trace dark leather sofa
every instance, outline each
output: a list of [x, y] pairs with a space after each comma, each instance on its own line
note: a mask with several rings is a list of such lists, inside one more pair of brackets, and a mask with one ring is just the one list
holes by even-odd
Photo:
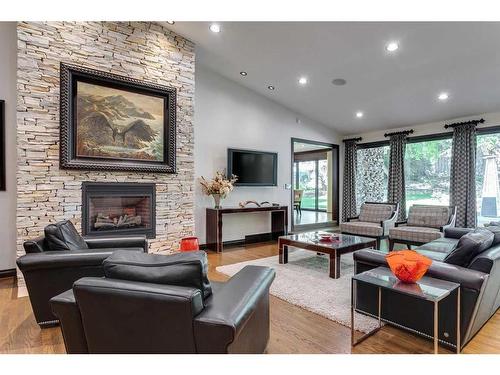
[[23, 243], [26, 254], [17, 259], [17, 265], [23, 274], [26, 284], [31, 304], [37, 323], [43, 328], [58, 324], [58, 319], [52, 313], [49, 302], [51, 298], [71, 288], [75, 281], [86, 276], [100, 277], [104, 275], [102, 262], [115, 251], [125, 249], [130, 251], [142, 253], [147, 251], [147, 241], [145, 237], [96, 238], [81, 238], [70, 222], [62, 222], [51, 226], [46, 232], [46, 235]]
[[[469, 342], [480, 329], [498, 309], [500, 305], [500, 243], [483, 249], [469, 261], [466, 267], [445, 262], [450, 258], [450, 254], [457, 252], [460, 238], [473, 230], [464, 228], [449, 228], [445, 230], [445, 236], [423, 245], [414, 250], [434, 260], [426, 274], [432, 277], [461, 284], [461, 347]], [[431, 338], [433, 334], [433, 325], [432, 316], [433, 307], [431, 303], [419, 302], [406, 296], [393, 293], [382, 293], [382, 318], [385, 322], [398, 326], [402, 326], [418, 334]], [[440, 314], [439, 323], [439, 339], [442, 344], [452, 347], [456, 347], [456, 295], [441, 301], [439, 305]], [[383, 252], [369, 250], [361, 250], [354, 253], [355, 273], [360, 273], [381, 266], [388, 266]], [[367, 285], [359, 284], [357, 288], [356, 308], [359, 312], [375, 316], [377, 312], [377, 292]]]
[[269, 337], [269, 288], [275, 276], [274, 270], [266, 267], [247, 266], [225, 283], [209, 282], [207, 276], [207, 260], [206, 253], [199, 251], [169, 255], [139, 254], [121, 251], [115, 253], [103, 262], [105, 278], [85, 277], [75, 282], [73, 288], [53, 298], [51, 302], [54, 313], [60, 320], [67, 353], [264, 353]]

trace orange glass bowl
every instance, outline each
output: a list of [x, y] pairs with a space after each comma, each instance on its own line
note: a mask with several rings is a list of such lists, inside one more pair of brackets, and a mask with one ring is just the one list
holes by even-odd
[[192, 251], [199, 250], [199, 245], [198, 238], [196, 237], [186, 237], [181, 239], [180, 244], [180, 251]]
[[430, 258], [424, 256], [412, 250], [402, 250], [400, 251], [394, 251], [386, 255], [386, 259], [393, 274], [401, 281], [407, 283], [414, 283], [424, 276], [432, 262]]

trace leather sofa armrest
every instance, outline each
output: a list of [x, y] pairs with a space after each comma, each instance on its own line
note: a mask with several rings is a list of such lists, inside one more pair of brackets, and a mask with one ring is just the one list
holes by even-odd
[[[102, 265], [102, 262], [113, 253], [113, 249], [87, 249], [85, 250], [51, 251], [25, 255], [18, 258], [16, 262], [19, 268], [22, 272], [41, 269], [47, 269], [71, 267], [91, 266]], [[140, 251], [140, 248], [136, 248], [135, 251]]]
[[148, 247], [147, 240], [145, 236], [126, 236], [124, 237], [104, 237], [100, 238], [90, 237], [85, 237], [84, 239], [90, 249], [109, 248], [137, 248], [142, 247], [145, 253], [148, 251]]
[[73, 289], [71, 289], [52, 298], [51, 297], [50, 303], [52, 311], [59, 320], [61, 324], [61, 329], [67, 353], [70, 354], [88, 354], [88, 349], [81, 318], [80, 312], [73, 293]]
[[[471, 289], [476, 291], [479, 293], [488, 276], [486, 273], [438, 261], [433, 261], [426, 274], [426, 276], [461, 284], [462, 287]], [[389, 267], [385, 258], [385, 254], [378, 251], [365, 249], [354, 252], [354, 261], [372, 265], [375, 267], [382, 266]]]
[[219, 353], [224, 352], [240, 333], [248, 320], [256, 309], [261, 299], [268, 297], [269, 288], [275, 278], [275, 272], [272, 268], [257, 266], [246, 266], [234, 276], [219, 290], [213, 295], [210, 303], [195, 319], [194, 323], [196, 340], [198, 352], [205, 353]]
[[490, 274], [495, 264], [500, 264], [500, 244], [492, 247], [484, 251], [475, 257], [471, 262], [468, 268], [474, 270], [484, 272]]
[[355, 221], [359, 220], [359, 214], [358, 216], [350, 217], [351, 218], [346, 218], [346, 222]]
[[23, 244], [24, 249], [27, 254], [44, 252], [45, 248], [44, 249], [45, 243], [45, 237], [41, 236], [34, 239], [26, 241]]
[[468, 233], [474, 229], [468, 228], [462, 228], [452, 227], [450, 228], [445, 228], [444, 231], [444, 235], [446, 238], [450, 238], [459, 239], [464, 235]]

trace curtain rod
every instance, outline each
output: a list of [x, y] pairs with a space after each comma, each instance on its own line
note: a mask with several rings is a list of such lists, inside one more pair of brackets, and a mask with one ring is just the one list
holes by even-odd
[[345, 142], [354, 141], [352, 142], [357, 142], [362, 140], [362, 137], [358, 137], [356, 138], [344, 139], [341, 141]]
[[396, 135], [406, 135], [414, 133], [414, 130], [412, 129], [403, 131], [398, 132], [386, 133], [385, 132], [384, 137], [388, 137]]
[[472, 120], [468, 121], [460, 122], [450, 124], [446, 124], [445, 123], [444, 128], [453, 128], [457, 126], [469, 124], [477, 125], [479, 123], [483, 123], [486, 121], [482, 118], [478, 120]]

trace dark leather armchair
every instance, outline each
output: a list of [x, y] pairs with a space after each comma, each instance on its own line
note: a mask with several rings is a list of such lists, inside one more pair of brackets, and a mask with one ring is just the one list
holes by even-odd
[[60, 320], [67, 353], [264, 353], [269, 337], [269, 288], [274, 278], [274, 270], [266, 267], [246, 266], [226, 283], [208, 282], [206, 253], [198, 251], [166, 256], [160, 255], [117, 252], [104, 262], [105, 278], [86, 277], [75, 282], [73, 288], [53, 298], [51, 302], [54, 313]]
[[84, 243], [79, 245], [85, 248], [72, 250], [62, 250], [50, 251], [55, 247], [49, 247], [48, 239], [44, 236], [23, 243], [26, 254], [17, 259], [17, 265], [23, 274], [33, 311], [37, 322], [42, 328], [58, 324], [58, 319], [52, 313], [49, 302], [51, 298], [71, 288], [75, 281], [85, 276], [102, 277], [103, 273], [102, 262], [116, 250], [123, 249], [139, 252], [147, 252], [147, 241], [145, 237], [96, 238], [83, 238]]

